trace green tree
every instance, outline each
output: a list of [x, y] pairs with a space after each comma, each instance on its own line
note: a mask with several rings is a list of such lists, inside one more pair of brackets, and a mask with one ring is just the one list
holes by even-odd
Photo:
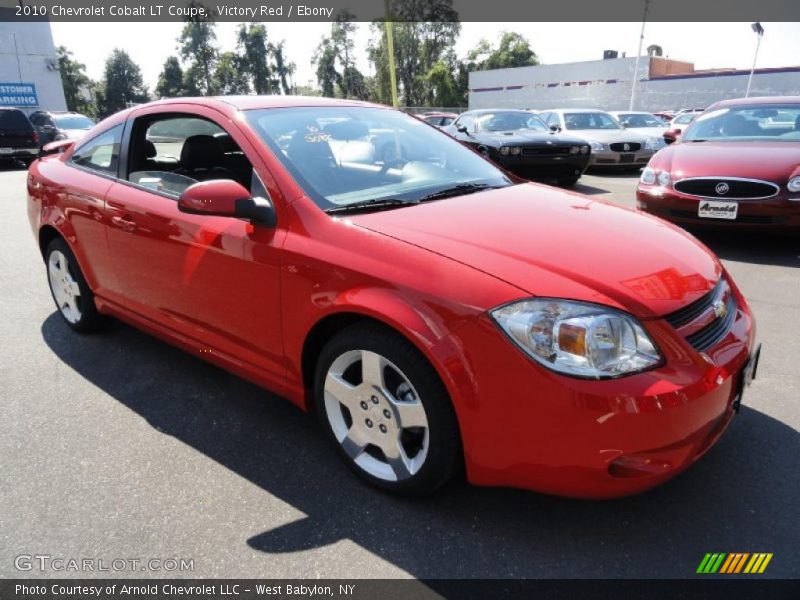
[[203, 95], [214, 95], [215, 91], [213, 74], [218, 55], [216, 40], [215, 23], [209, 18], [196, 17], [188, 18], [178, 39], [178, 48], [182, 59], [189, 62], [190, 68], [194, 68], [195, 85]]
[[326, 37], [322, 40], [312, 60], [316, 66], [316, 77], [323, 96], [328, 97], [335, 97], [336, 93], [336, 86], [341, 83], [341, 76], [336, 67], [336, 62], [337, 54], [330, 38]]
[[225, 52], [220, 55], [216, 64], [214, 75], [214, 86], [216, 93], [224, 95], [233, 94], [247, 94], [251, 91], [246, 70], [242, 69], [241, 58], [232, 52]]
[[[428, 106], [433, 100], [434, 90], [427, 76], [440, 60], [455, 70], [456, 62], [453, 48], [460, 33], [460, 26], [451, 0], [394, 0], [390, 5], [391, 18], [393, 22], [395, 63], [399, 90], [404, 106]], [[376, 72], [379, 93], [382, 97], [389, 82], [388, 52], [386, 48], [385, 28], [383, 23], [373, 23], [373, 36], [368, 54]]]
[[275, 71], [280, 81], [283, 93], [288, 95], [292, 93], [292, 87], [289, 82], [290, 78], [294, 74], [296, 67], [294, 62], [287, 61], [284, 49], [284, 40], [278, 44], [270, 47], [275, 61]]
[[91, 92], [94, 85], [92, 81], [85, 73], [85, 65], [75, 60], [72, 53], [63, 46], [59, 46], [57, 50], [58, 62], [67, 108], [69, 110], [96, 117], [97, 108], [92, 98]]
[[167, 98], [180, 97], [185, 95], [184, 80], [184, 74], [179, 61], [177, 57], [171, 56], [165, 62], [162, 72], [159, 77], [155, 92], [156, 97], [161, 98]]
[[111, 55], [106, 61], [102, 86], [102, 91], [98, 99], [98, 109], [101, 116], [107, 116], [127, 107], [129, 103], [140, 103], [148, 101], [148, 93], [139, 67], [124, 50], [114, 49]]
[[511, 32], [503, 32], [496, 48], [484, 39], [467, 56], [470, 70], [485, 70], [539, 65], [539, 61], [528, 40], [519, 33]]
[[278, 92], [277, 83], [273, 77], [273, 71], [270, 58], [272, 53], [269, 46], [266, 28], [262, 23], [257, 24], [241, 25], [238, 31], [238, 40], [237, 47], [247, 67], [247, 71], [251, 79], [252, 86], [256, 94], [269, 94]]
[[324, 96], [349, 98], [368, 99], [371, 93], [367, 78], [359, 71], [355, 64], [354, 37], [356, 26], [351, 20], [355, 17], [346, 10], [338, 14], [336, 20], [332, 23], [330, 36], [323, 37], [313, 59], [317, 69], [316, 73], [318, 82]]

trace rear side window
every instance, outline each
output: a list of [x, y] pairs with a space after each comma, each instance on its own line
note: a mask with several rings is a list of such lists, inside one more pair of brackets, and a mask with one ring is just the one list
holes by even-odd
[[16, 110], [0, 110], [0, 131], [24, 132], [26, 133], [32, 131], [32, 126], [27, 116], [22, 111]]
[[72, 155], [70, 162], [76, 165], [96, 171], [116, 176], [119, 159], [119, 151], [123, 128], [121, 124], [82, 144]]

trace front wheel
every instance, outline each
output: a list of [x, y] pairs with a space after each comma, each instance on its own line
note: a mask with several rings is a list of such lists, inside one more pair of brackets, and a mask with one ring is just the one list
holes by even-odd
[[576, 185], [580, 177], [571, 177], [567, 178], [558, 179], [557, 182], [559, 186], [568, 188]]
[[363, 478], [381, 489], [405, 495], [422, 495], [432, 492], [450, 479], [460, 463], [461, 452], [456, 417], [446, 390], [432, 366], [418, 350], [398, 334], [379, 326], [353, 326], [336, 335], [323, 349], [317, 367], [315, 381], [315, 396], [318, 413], [343, 458]]
[[46, 252], [46, 261], [49, 287], [59, 313], [69, 326], [75, 330], [83, 333], [98, 330], [107, 324], [108, 318], [97, 311], [94, 301], [94, 297], [78, 265], [74, 255], [63, 239], [55, 238], [48, 246]]

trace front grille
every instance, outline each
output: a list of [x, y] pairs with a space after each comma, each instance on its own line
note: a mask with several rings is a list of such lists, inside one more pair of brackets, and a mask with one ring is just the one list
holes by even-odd
[[722, 339], [728, 332], [733, 322], [736, 312], [736, 304], [731, 294], [726, 305], [727, 311], [724, 316], [713, 321], [711, 324], [697, 332], [686, 337], [687, 341], [696, 349], [701, 352], [707, 350], [712, 347]]
[[675, 182], [674, 187], [679, 192], [705, 198], [718, 199], [722, 200], [729, 199], [764, 199], [772, 197], [779, 193], [779, 186], [771, 182], [758, 180], [719, 177], [686, 178]]
[[620, 142], [622, 143], [611, 143], [609, 147], [612, 151], [619, 152], [635, 152], [641, 149], [641, 144], [632, 142], [628, 143]]
[[534, 147], [522, 147], [521, 152], [522, 156], [530, 157], [531, 156], [541, 156], [564, 155], [570, 154], [570, 146], [536, 146]]
[[[684, 337], [692, 347], [701, 352], [708, 350], [718, 343], [729, 331], [736, 315], [737, 307], [734, 297], [727, 285], [721, 279], [714, 288], [699, 299], [663, 318], [678, 331], [686, 327], [690, 332]], [[722, 316], [715, 316], [714, 310], [716, 301], [724, 300], [726, 310]], [[696, 326], [703, 325], [710, 316], [714, 318], [699, 329], [692, 331], [692, 324], [696, 322]]]
[[691, 303], [685, 307], [672, 313], [665, 318], [674, 328], [678, 329], [691, 322], [697, 318], [712, 306], [714, 300], [719, 291], [723, 281], [721, 279], [712, 290], [697, 300]]

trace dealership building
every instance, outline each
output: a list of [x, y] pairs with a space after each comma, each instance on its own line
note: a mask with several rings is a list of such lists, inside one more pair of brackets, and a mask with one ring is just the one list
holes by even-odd
[[33, 22], [14, 22], [9, 20], [0, 22], [0, 107], [18, 107], [29, 113], [39, 109], [54, 110], [66, 110], [66, 105], [56, 52], [49, 22], [45, 21]]
[[[472, 72], [469, 76], [469, 109], [492, 108], [548, 109], [553, 108], [588, 107], [609, 110], [628, 110], [636, 65], [636, 57], [627, 57], [581, 62]], [[654, 111], [687, 108], [703, 108], [719, 100], [745, 96], [750, 70], [718, 69], [697, 71], [692, 63], [654, 56], [642, 56], [639, 61], [638, 80], [634, 110]], [[750, 96], [800, 95], [800, 66], [779, 68], [756, 69], [753, 76]]]

